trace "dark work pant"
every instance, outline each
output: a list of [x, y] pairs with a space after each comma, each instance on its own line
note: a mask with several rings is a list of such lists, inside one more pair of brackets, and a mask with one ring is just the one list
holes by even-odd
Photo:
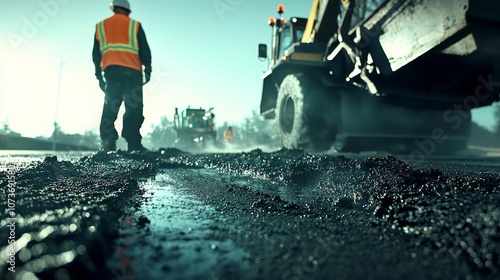
[[136, 70], [128, 68], [116, 66], [110, 66], [105, 71], [105, 76], [107, 84], [105, 98], [100, 125], [100, 136], [103, 141], [116, 141], [118, 138], [118, 134], [115, 128], [115, 123], [121, 104], [125, 103], [125, 113], [123, 117], [123, 127], [121, 136], [125, 138], [128, 143], [139, 143], [142, 138], [140, 133], [140, 129], [144, 120], [143, 111], [142, 73]]

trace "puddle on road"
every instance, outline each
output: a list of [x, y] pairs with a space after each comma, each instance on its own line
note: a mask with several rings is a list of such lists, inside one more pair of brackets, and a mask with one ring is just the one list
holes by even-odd
[[[230, 240], [221, 241], [214, 238], [217, 231], [224, 230], [223, 221], [213, 208], [202, 203], [193, 196], [186, 194], [181, 185], [165, 172], [176, 172], [170, 170], [159, 173], [154, 179], [146, 181], [141, 184], [145, 191], [143, 203], [137, 213], [129, 213], [122, 222], [117, 258], [121, 266], [113, 272], [117, 279], [130, 279], [127, 277], [136, 277], [136, 279], [225, 279], [240, 273], [245, 270], [248, 256], [246, 252], [237, 246]], [[132, 228], [127, 226], [131, 220], [137, 225]]]
[[281, 199], [290, 203], [301, 204], [309, 202], [319, 196], [325, 197], [334, 200], [338, 199], [341, 197], [349, 196], [349, 194], [341, 193], [339, 189], [331, 190], [320, 187], [316, 184], [305, 184], [299, 185], [287, 184], [283, 182], [264, 179], [255, 178], [249, 175], [237, 175], [221, 173], [215, 170], [204, 169], [197, 172], [212, 177], [218, 177], [225, 183], [238, 185], [249, 189], [255, 191], [261, 192], [273, 196], [279, 196]]

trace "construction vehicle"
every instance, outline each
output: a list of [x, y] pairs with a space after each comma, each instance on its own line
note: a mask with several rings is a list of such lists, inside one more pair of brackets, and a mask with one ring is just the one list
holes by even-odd
[[489, 0], [353, 0], [349, 1], [331, 0], [314, 0], [308, 18], [283, 18], [284, 6], [278, 5], [278, 17], [268, 19], [274, 33], [269, 57], [267, 44], [259, 44], [259, 58], [269, 60], [269, 70], [264, 74], [260, 113], [267, 119], [274, 119], [284, 148], [301, 148], [307, 151], [323, 151], [333, 148], [339, 151], [356, 152], [370, 150], [380, 150], [422, 157], [431, 155], [455, 153], [465, 148], [470, 132], [472, 109], [490, 105], [499, 100], [500, 80], [500, 2]]
[[213, 107], [207, 110], [202, 108], [196, 109], [188, 107], [179, 114], [178, 108], [175, 108], [174, 119], [174, 129], [177, 134], [177, 138], [173, 146], [183, 149], [195, 149], [204, 148], [216, 141], [216, 133], [214, 121], [215, 116], [213, 112]]

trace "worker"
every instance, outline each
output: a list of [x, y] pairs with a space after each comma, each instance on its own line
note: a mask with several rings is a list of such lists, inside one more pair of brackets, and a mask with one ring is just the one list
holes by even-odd
[[106, 151], [116, 150], [116, 142], [119, 136], [114, 126], [121, 103], [125, 103], [125, 113], [123, 117], [123, 127], [121, 135], [127, 142], [129, 151], [144, 151], [140, 129], [144, 121], [143, 110], [143, 85], [150, 81], [152, 69], [151, 64], [151, 52], [141, 23], [130, 18], [131, 9], [128, 0], [114, 0], [110, 7], [114, 15], [98, 23], [96, 27], [93, 51], [93, 60], [95, 67], [95, 74], [101, 88], [105, 94], [104, 104], [100, 124], [100, 135], [102, 142], [102, 149]]
[[225, 141], [230, 142], [228, 143], [233, 143], [236, 136], [236, 134], [233, 128], [233, 127], [230, 126], [224, 131], [224, 135], [223, 136]]

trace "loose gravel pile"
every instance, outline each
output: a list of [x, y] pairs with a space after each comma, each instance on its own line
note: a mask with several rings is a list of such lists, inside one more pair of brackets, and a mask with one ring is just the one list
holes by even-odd
[[[16, 233], [15, 274], [8, 271], [8, 231], [1, 231], [1, 279], [88, 279], [120, 279], [112, 273], [120, 264], [114, 263], [120, 228], [127, 214], [147, 203], [141, 183], [160, 174], [167, 174], [183, 185], [183, 189], [199, 201], [215, 210], [206, 220], [215, 224], [209, 227], [211, 238], [217, 240], [230, 240], [246, 253], [244, 264], [236, 268], [230, 259], [219, 262], [216, 279], [499, 279], [500, 274], [500, 171], [484, 172], [465, 165], [455, 170], [444, 163], [433, 163], [431, 168], [390, 157], [351, 158], [342, 156], [310, 155], [298, 150], [283, 150], [267, 154], [259, 150], [234, 154], [189, 154], [176, 149], [166, 149], [147, 153], [99, 153], [69, 160], [47, 157], [17, 170], [15, 200]], [[164, 262], [160, 267], [174, 279], [182, 279], [182, 272]], [[7, 198], [8, 173], [0, 170], [1, 195]], [[148, 217], [140, 217], [136, 226], [144, 236], [148, 236]], [[5, 210], [0, 226], [5, 229], [10, 224], [9, 211]], [[1, 208], [8, 209], [7, 200], [1, 200]], [[212, 173], [199, 173], [207, 169]], [[223, 256], [229, 252], [217, 252]]]

